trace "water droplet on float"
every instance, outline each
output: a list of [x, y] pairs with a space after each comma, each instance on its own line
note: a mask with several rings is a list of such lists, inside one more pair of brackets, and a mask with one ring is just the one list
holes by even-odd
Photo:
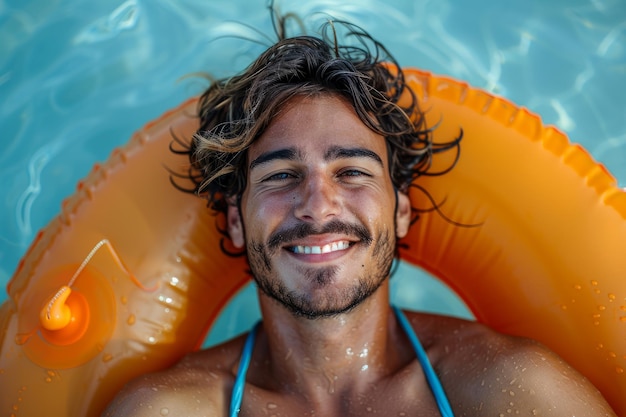
[[598, 310], [603, 311], [606, 309], [606, 306], [602, 305], [598, 305]]
[[15, 343], [18, 345], [23, 345], [30, 339], [31, 335], [29, 334], [17, 334], [15, 337]]
[[624, 373], [624, 369], [620, 367], [616, 367], [616, 369], [615, 367], [616, 373], [620, 374]]
[[591, 280], [590, 282], [592, 286], [596, 286], [598, 285], [598, 281], [594, 280]]
[[575, 284], [573, 288], [577, 290], [581, 290], [582, 288], [583, 287], [579, 284]]
[[609, 292], [608, 297], [610, 301], [614, 301], [616, 298], [615, 294], [611, 293], [610, 294]]
[[111, 354], [106, 354], [104, 355], [103, 356], [102, 361], [104, 362], [108, 362], [112, 360], [113, 359], [113, 355]]

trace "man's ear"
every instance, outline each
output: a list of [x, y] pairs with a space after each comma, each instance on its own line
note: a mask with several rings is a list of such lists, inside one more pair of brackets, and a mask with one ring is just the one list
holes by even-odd
[[411, 220], [411, 204], [408, 195], [400, 191], [396, 191], [397, 204], [396, 213], [396, 235], [397, 239], [405, 237], [408, 232], [410, 226]]
[[239, 209], [236, 204], [229, 204], [227, 211], [227, 227], [229, 235], [234, 246], [239, 249], [244, 247], [245, 242], [243, 225]]

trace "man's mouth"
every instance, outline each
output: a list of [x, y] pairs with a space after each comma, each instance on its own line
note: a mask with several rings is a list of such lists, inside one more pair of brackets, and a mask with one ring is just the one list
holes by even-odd
[[300, 245], [292, 246], [287, 249], [291, 250], [295, 254], [324, 254], [348, 249], [350, 246], [350, 242], [346, 240], [329, 243], [322, 246], [310, 246]]

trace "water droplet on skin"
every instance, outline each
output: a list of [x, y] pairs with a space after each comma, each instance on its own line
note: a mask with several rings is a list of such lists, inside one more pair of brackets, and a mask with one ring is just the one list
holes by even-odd
[[160, 415], [165, 416], [169, 414], [169, 409], [167, 408], [161, 408], [160, 411]]
[[122, 296], [121, 295], [120, 300], [123, 305], [126, 305], [128, 300], [126, 296]]
[[268, 409], [273, 410], [277, 408], [278, 407], [277, 404], [273, 403], [268, 403], [267, 406]]
[[132, 325], [135, 324], [136, 320], [136, 318], [134, 314], [131, 314], [127, 319], [127, 321], [126, 321], [128, 325]]
[[105, 354], [102, 359], [103, 362], [108, 362], [113, 359], [113, 355], [111, 354]]
[[620, 374], [624, 373], [624, 369], [620, 367], [616, 367], [616, 369], [615, 367], [616, 373]]

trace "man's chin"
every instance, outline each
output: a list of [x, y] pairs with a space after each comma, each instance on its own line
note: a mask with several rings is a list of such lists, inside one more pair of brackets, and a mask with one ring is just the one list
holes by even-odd
[[330, 285], [302, 294], [292, 292], [274, 291], [268, 291], [262, 286], [260, 286], [261, 290], [269, 297], [286, 309], [295, 316], [314, 320], [334, 317], [349, 312], [359, 305], [373, 294], [379, 288], [380, 283], [377, 285], [371, 286], [361, 285], [348, 291], [337, 292], [330, 289]]

